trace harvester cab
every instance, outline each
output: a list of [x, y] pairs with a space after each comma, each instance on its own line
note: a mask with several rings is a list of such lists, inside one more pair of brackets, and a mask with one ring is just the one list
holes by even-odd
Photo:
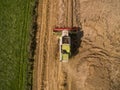
[[60, 33], [56, 35], [60, 36], [59, 37], [59, 47], [60, 57], [60, 61], [63, 62], [68, 62], [69, 59], [71, 55], [71, 39], [70, 34], [72, 34], [77, 33], [78, 29], [79, 28], [73, 27], [75, 28], [55, 28], [53, 31], [56, 33]]

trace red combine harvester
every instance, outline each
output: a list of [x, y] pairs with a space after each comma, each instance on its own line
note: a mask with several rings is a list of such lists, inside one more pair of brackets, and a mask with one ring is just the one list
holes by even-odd
[[56, 33], [60, 33], [56, 35], [59, 35], [59, 43], [60, 57], [60, 61], [64, 62], [68, 62], [69, 59], [71, 54], [71, 39], [70, 34], [76, 34], [78, 32], [78, 28], [76, 27], [72, 27], [74, 28], [54, 28], [54, 30], [52, 30]]

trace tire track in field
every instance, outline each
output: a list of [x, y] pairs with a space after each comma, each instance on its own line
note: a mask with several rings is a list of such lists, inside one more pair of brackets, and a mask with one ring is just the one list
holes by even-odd
[[[50, 12], [54, 12], [51, 10], [55, 7], [53, 7], [53, 2], [48, 0], [44, 0], [46, 1], [41, 2], [39, 6], [39, 7], [38, 11], [41, 8], [42, 5], [42, 9], [40, 13], [38, 12], [39, 16], [38, 17], [38, 28], [37, 43], [37, 47], [38, 45], [36, 52], [37, 53], [35, 59], [36, 57], [35, 68], [37, 68], [37, 70], [34, 70], [34, 85], [33, 89], [36, 90], [49, 90], [49, 86], [47, 86], [50, 80], [51, 83], [51, 80], [52, 82], [51, 77], [48, 76], [52, 75], [53, 77], [53, 73], [50, 72], [50, 70], [53, 71], [50, 69], [48, 69], [52, 67], [51, 65], [55, 66], [53, 65], [55, 64], [50, 61], [51, 60], [52, 60], [54, 56], [53, 55], [52, 51], [51, 47], [52, 49], [52, 45], [51, 38], [52, 40], [51, 34], [52, 36], [53, 22], [54, 24], [53, 19], [54, 14]], [[52, 9], [49, 9], [50, 8]], [[35, 78], [36, 77], [38, 78]]]
[[54, 0], [54, 3], [53, 0], [49, 0], [48, 3], [50, 3], [46, 6], [48, 6], [47, 17], [46, 16], [47, 20], [47, 24], [46, 22], [47, 27], [46, 38], [46, 50], [47, 48], [46, 61], [47, 61], [46, 64], [46, 71], [44, 83], [45, 83], [44, 88], [44, 90], [57, 90], [58, 83], [57, 82], [57, 70], [58, 70], [56, 66], [58, 64], [58, 60], [55, 60], [54, 55], [56, 52], [54, 54], [54, 44], [53, 40], [57, 38], [52, 37], [53, 31], [53, 26], [55, 25], [56, 19], [56, 12], [55, 7], [56, 7], [55, 5], [56, 1]]
[[66, 16], [65, 18], [66, 12], [66, 3], [67, 5], [66, 1], [68, 0], [59, 0], [57, 4], [58, 4], [58, 11], [56, 11], [58, 15], [58, 20], [56, 21], [58, 21], [57, 25], [59, 26], [57, 27], [65, 27], [66, 23]]
[[[38, 1], [37, 12], [37, 27], [36, 40], [36, 47], [35, 54], [34, 59], [35, 57], [34, 61], [34, 65], [33, 74], [33, 90], [38, 90], [37, 87], [38, 89], [38, 84], [40, 81], [41, 80], [37, 77], [40, 76], [40, 73], [38, 70], [39, 70], [40, 64], [39, 66], [40, 62], [38, 59], [39, 59], [39, 53], [42, 51], [39, 51], [39, 45], [38, 45], [40, 42], [40, 34], [41, 28], [40, 30], [42, 22], [42, 18], [41, 18], [43, 13], [42, 12], [43, 4], [42, 6], [43, 0], [39, 0], [41, 1]], [[41, 13], [39, 13], [39, 12], [40, 12]], [[38, 16], [39, 15], [39, 18]], [[40, 78], [41, 78], [42, 77], [40, 77]]]
[[45, 85], [44, 81], [45, 77], [44, 77], [46, 70], [45, 72], [46, 68], [45, 70], [46, 66], [45, 68], [46, 59], [45, 54], [46, 56], [46, 49], [45, 51], [46, 45], [46, 34], [47, 30], [46, 32], [47, 29], [46, 24], [47, 20], [46, 16], [47, 18], [47, 6], [48, 0], [40, 1], [42, 2], [42, 6], [40, 2], [38, 7], [42, 8], [42, 11], [40, 13], [38, 12], [39, 15], [42, 15], [38, 17], [38, 25], [40, 24], [40, 27], [38, 26], [38, 38], [37, 36], [38, 40], [39, 41], [37, 41], [39, 45], [37, 48], [39, 50], [36, 50], [37, 55], [36, 56], [36, 65], [35, 63], [37, 70], [35, 73], [37, 74], [35, 74], [37, 78], [36, 77], [36, 82], [34, 84], [35, 87], [32, 87], [36, 90], [44, 90], [44, 85]]
[[38, 46], [36, 52], [36, 57], [35, 68], [37, 68], [37, 70], [34, 70], [34, 85], [33, 89], [36, 90], [57, 90], [57, 88], [58, 84], [56, 83], [57, 79], [54, 75], [57, 75], [57, 70], [59, 70], [55, 68], [57, 68], [56, 65], [58, 61], [54, 58], [55, 56], [53, 55], [57, 52], [53, 50], [54, 46], [53, 39], [54, 41], [54, 37], [52, 37], [52, 33], [53, 27], [56, 21], [56, 8], [53, 7], [56, 6], [56, 1], [53, 2], [52, 0], [48, 1], [50, 0], [46, 0], [40, 3], [39, 4], [38, 11], [42, 5], [42, 9], [41, 12], [38, 12], [39, 16], [38, 14], [38, 27], [37, 44]]
[[[23, 41], [26, 41], [27, 37], [26, 36], [26, 32], [23, 33], [23, 28], [24, 28], [28, 29], [26, 24], [28, 24], [26, 22], [28, 18], [28, 12], [27, 15], [24, 15], [24, 22], [23, 21], [24, 26], [22, 27], [21, 28], [21, 37], [24, 39], [21, 39], [21, 46], [20, 44], [21, 48], [21, 52], [23, 50], [25, 50], [23, 53], [20, 53], [20, 60], [21, 58], [20, 62], [19, 66], [20, 64], [19, 68], [20, 66], [19, 70], [19, 74], [20, 72], [19, 77], [19, 90], [23, 89], [24, 84], [27, 84], [23, 82], [26, 82], [24, 81], [24, 77], [26, 77], [23, 72], [24, 72], [23, 69], [25, 68], [24, 63], [25, 62], [23, 57], [25, 56], [25, 55], [26, 47], [23, 46], [28, 46], [25, 44], [27, 43]], [[24, 10], [24, 14], [28, 11], [29, 11], [29, 3], [28, 2], [30, 1], [26, 2], [26, 9]], [[24, 43], [23, 44], [23, 42], [24, 42]], [[21, 87], [20, 88], [20, 86], [21, 86]]]
[[71, 0], [67, 0], [68, 5], [67, 6], [67, 26], [69, 27], [73, 27], [73, 2], [75, 1]]
[[71, 1], [73, 2], [73, 20], [74, 26], [81, 27], [80, 17], [81, 19], [80, 12], [80, 0], [75, 0]]
[[47, 24], [46, 22], [47, 28], [47, 32], [46, 33], [47, 35], [46, 40], [47, 38], [46, 45], [47, 51], [46, 58], [47, 62], [46, 65], [46, 69], [45, 82], [46, 86], [45, 84], [44, 90], [50, 90], [50, 87], [49, 86], [51, 82], [52, 84], [51, 80], [52, 82], [51, 78], [53, 77], [50, 77], [51, 72], [52, 70], [51, 66], [53, 63], [52, 64], [53, 60], [53, 57], [52, 59], [53, 55], [53, 50], [51, 41], [52, 39], [51, 35], [52, 37], [53, 24], [55, 23], [54, 20], [54, 16], [53, 7], [54, 9], [53, 5], [55, 1], [56, 0], [52, 1], [54, 0], [48, 0], [48, 6], [47, 13], [48, 11], [47, 18]]

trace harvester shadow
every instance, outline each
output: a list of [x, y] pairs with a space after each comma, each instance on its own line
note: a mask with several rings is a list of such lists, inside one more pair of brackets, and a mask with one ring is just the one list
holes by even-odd
[[72, 57], [78, 54], [79, 52], [79, 48], [81, 45], [82, 40], [80, 39], [83, 37], [83, 33], [82, 28], [78, 27], [79, 28], [77, 33], [71, 34], [70, 33], [71, 41], [71, 57]]

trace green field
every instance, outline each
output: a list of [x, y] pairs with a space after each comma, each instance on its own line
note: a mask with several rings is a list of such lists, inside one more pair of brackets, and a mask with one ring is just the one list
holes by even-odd
[[31, 29], [32, 13], [33, 6], [34, 4], [34, 0], [1, 0], [0, 3], [0, 90], [26, 90], [27, 88], [27, 72], [28, 54], [29, 47], [30, 35], [29, 34]]

